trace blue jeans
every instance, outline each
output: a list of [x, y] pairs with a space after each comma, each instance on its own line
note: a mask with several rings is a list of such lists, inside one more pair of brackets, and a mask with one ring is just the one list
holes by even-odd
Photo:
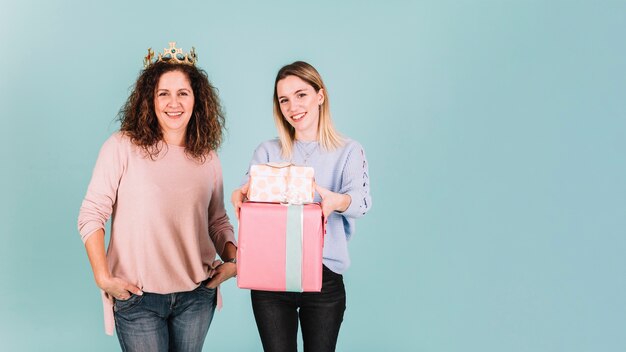
[[336, 344], [346, 305], [346, 296], [342, 275], [333, 272], [324, 266], [322, 289], [320, 293], [312, 292], [277, 292], [252, 290], [251, 296], [253, 311], [262, 343], [265, 352], [292, 352], [297, 351], [297, 338], [298, 322], [301, 322], [304, 352], [324, 352], [335, 351]]
[[136, 352], [165, 352], [169, 351], [186, 352], [200, 352], [214, 314], [216, 302], [216, 290], [207, 288], [203, 283], [193, 291], [167, 294], [159, 294], [144, 292], [142, 296], [133, 295], [127, 301], [115, 300], [114, 309], [116, 331], [123, 352]]

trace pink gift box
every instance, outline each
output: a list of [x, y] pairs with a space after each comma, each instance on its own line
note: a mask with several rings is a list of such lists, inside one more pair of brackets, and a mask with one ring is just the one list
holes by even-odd
[[319, 204], [293, 205], [274, 203], [243, 202], [240, 212], [238, 235], [237, 266], [237, 283], [239, 288], [273, 291], [308, 292], [320, 292], [322, 284], [322, 255], [324, 230], [322, 212]]
[[277, 202], [301, 204], [313, 202], [314, 196], [314, 190], [313, 181], [314, 171], [313, 167], [296, 166], [289, 163], [268, 163], [266, 164], [252, 165], [250, 169], [250, 184], [247, 197], [250, 201], [267, 202]]

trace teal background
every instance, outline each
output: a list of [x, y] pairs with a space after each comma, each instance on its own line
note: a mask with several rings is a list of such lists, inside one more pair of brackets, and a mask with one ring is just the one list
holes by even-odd
[[[308, 1], [205, 1], [169, 2], [0, 0], [0, 32], [1, 199], [0, 210], [0, 351], [117, 351], [118, 339], [103, 334], [101, 300], [76, 228], [76, 219], [101, 143], [118, 128], [115, 117], [139, 71], [148, 46], [158, 51], [174, 40], [186, 50], [195, 45], [200, 63], [218, 89], [227, 115], [228, 134], [221, 152], [227, 194], [237, 185], [257, 144], [276, 135], [270, 114], [274, 73], [283, 65], [302, 58], [317, 67], [327, 82], [333, 115], [339, 131], [363, 143], [370, 163], [373, 209], [359, 224], [350, 246], [353, 264], [345, 276], [349, 305], [338, 343], [338, 351], [626, 351], [625, 257], [626, 247], [626, 100], [623, 93], [626, 80], [626, 1]], [[261, 351], [247, 291], [237, 289], [233, 280], [223, 285], [225, 308], [214, 318], [204, 350]]]

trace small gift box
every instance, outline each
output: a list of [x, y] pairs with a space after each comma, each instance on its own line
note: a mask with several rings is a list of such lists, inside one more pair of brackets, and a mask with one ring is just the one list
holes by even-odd
[[252, 165], [250, 169], [250, 184], [247, 197], [250, 201], [263, 202], [277, 202], [297, 204], [309, 203], [313, 202], [314, 194], [313, 178], [314, 174], [314, 169], [310, 167], [295, 166], [289, 163], [269, 163], [265, 164]]
[[322, 255], [324, 230], [322, 212], [319, 204], [294, 205], [275, 203], [266, 203], [244, 202], [240, 210], [237, 257], [237, 283], [239, 288], [273, 291], [306, 292], [320, 292], [322, 284]]

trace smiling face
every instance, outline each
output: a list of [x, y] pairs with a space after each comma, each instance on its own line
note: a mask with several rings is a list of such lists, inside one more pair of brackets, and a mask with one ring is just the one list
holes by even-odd
[[287, 76], [276, 83], [276, 92], [280, 109], [284, 118], [295, 130], [295, 138], [299, 140], [311, 141], [318, 139], [319, 111], [319, 107], [324, 101], [324, 93], [322, 88], [317, 93], [313, 86], [296, 76]]
[[193, 112], [194, 104], [194, 94], [188, 78], [186, 74], [180, 71], [170, 71], [161, 75], [155, 92], [154, 105], [157, 118], [165, 140], [168, 144], [179, 145], [184, 145], [186, 129]]

